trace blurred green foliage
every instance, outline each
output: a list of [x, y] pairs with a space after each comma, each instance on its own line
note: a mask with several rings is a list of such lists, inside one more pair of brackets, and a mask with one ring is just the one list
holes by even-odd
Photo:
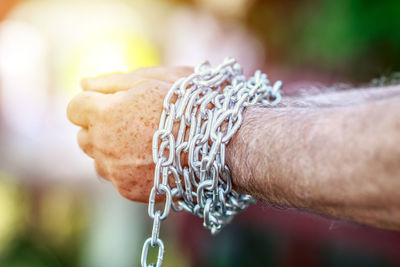
[[360, 0], [338, 0], [334, 1], [326, 0], [317, 1], [313, 0], [291, 2], [260, 1], [254, 5], [248, 17], [248, 24], [260, 35], [266, 46], [269, 60], [300, 68], [308, 67], [344, 76], [354, 80], [363, 80], [388, 74], [400, 70], [400, 1], [384, 0], [380, 1]]

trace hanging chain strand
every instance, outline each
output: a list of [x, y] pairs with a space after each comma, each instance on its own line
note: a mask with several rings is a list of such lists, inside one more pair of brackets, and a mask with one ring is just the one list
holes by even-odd
[[[251, 196], [237, 193], [232, 189], [230, 172], [228, 167], [225, 163], [225, 149], [230, 139], [242, 124], [242, 113], [245, 107], [257, 104], [272, 106], [280, 102], [282, 81], [277, 81], [272, 86], [266, 75], [257, 70], [253, 76], [247, 80], [243, 74], [241, 66], [232, 58], [226, 58], [223, 63], [215, 68], [211, 67], [207, 61], [196, 67], [194, 73], [175, 82], [165, 97], [158, 130], [154, 133], [152, 146], [153, 160], [155, 164], [154, 185], [150, 193], [148, 209], [149, 216], [153, 221], [152, 235], [145, 241], [142, 252], [141, 261], [142, 267], [152, 266], [161, 267], [164, 253], [164, 243], [159, 237], [160, 223], [167, 218], [171, 208], [175, 211], [184, 210], [205, 219], [203, 225], [214, 234], [231, 221], [233, 216], [246, 208], [256, 200]], [[158, 248], [157, 263], [147, 264], [148, 248]], [[156, 210], [155, 205], [157, 196], [166, 200], [162, 209]], [[172, 133], [175, 122], [180, 127], [176, 136]]]

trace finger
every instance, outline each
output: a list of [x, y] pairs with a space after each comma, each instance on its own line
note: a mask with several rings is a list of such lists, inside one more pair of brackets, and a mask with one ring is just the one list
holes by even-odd
[[87, 154], [89, 157], [94, 158], [94, 154], [93, 145], [90, 139], [90, 138], [88, 130], [84, 129], [81, 129], [78, 133], [78, 138], [77, 136], [79, 146], [85, 154]]
[[106, 165], [101, 161], [97, 160], [95, 160], [95, 167], [96, 171], [100, 177], [106, 180], [110, 181], [110, 179], [108, 177], [108, 173]]
[[192, 67], [182, 66], [179, 66], [175, 67], [154, 67], [142, 68], [137, 70], [133, 72], [134, 74], [144, 78], [157, 80], [166, 82], [170, 83], [174, 83], [176, 81], [180, 78], [185, 77], [193, 73], [193, 69]]
[[81, 80], [81, 86], [83, 91], [94, 91], [106, 94], [114, 93], [120, 91], [125, 91], [135, 87], [138, 82], [140, 82], [141, 78], [133, 73], [114, 73], [106, 74], [96, 77], [85, 78]]
[[94, 92], [82, 92], [73, 98], [68, 105], [67, 111], [67, 115], [70, 121], [75, 124], [82, 127], [87, 128], [89, 124], [89, 120], [96, 112], [99, 108], [104, 102], [104, 98], [106, 95], [100, 93]]
[[81, 81], [81, 86], [84, 91], [94, 91], [103, 93], [107, 94], [114, 93], [120, 91], [125, 91], [138, 86], [144, 79], [149, 80], [157, 80], [166, 82], [173, 83], [180, 78], [190, 75], [193, 71], [193, 68], [189, 67], [149, 67], [147, 68], [141, 68], [129, 73], [114, 73], [106, 74], [96, 77], [86, 78]]

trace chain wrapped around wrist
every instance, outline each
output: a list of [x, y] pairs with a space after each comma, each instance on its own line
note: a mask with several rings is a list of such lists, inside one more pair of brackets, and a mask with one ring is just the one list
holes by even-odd
[[[161, 266], [163, 261], [164, 245], [159, 236], [160, 222], [167, 218], [171, 208], [175, 211], [186, 211], [204, 219], [203, 225], [215, 234], [225, 225], [230, 222], [234, 215], [246, 208], [256, 200], [251, 196], [237, 193], [232, 189], [229, 169], [225, 162], [225, 148], [231, 138], [241, 125], [242, 121], [242, 113], [245, 107], [257, 104], [274, 105], [280, 102], [282, 81], [277, 81], [272, 86], [266, 75], [257, 70], [252, 78], [246, 79], [239, 64], [232, 58], [226, 58], [222, 64], [213, 69], [207, 62], [198, 65], [190, 76], [182, 78], [175, 82], [165, 97], [158, 130], [154, 133], [152, 147], [153, 159], [155, 164], [154, 185], [151, 190], [149, 200], [148, 213], [153, 222], [152, 236], [145, 241], [142, 252], [141, 261], [142, 266]], [[150, 246], [158, 249], [157, 264], [147, 264], [147, 254]], [[156, 196], [166, 199], [162, 210], [155, 210]], [[177, 134], [173, 134], [173, 124], [179, 125]]]

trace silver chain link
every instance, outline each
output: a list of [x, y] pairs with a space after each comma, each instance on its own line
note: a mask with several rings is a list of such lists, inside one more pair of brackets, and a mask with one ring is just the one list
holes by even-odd
[[[142, 252], [141, 263], [142, 267], [153, 266], [161, 267], [163, 261], [164, 245], [159, 237], [160, 223], [167, 218], [171, 208], [175, 211], [185, 210], [204, 219], [203, 225], [214, 234], [231, 221], [233, 216], [246, 208], [256, 201], [252, 196], [238, 193], [232, 190], [230, 170], [225, 163], [225, 147], [242, 123], [242, 113], [245, 107], [257, 104], [274, 105], [280, 102], [282, 81], [278, 81], [271, 85], [266, 75], [257, 70], [253, 76], [247, 80], [243, 74], [241, 66], [232, 58], [226, 58], [223, 63], [215, 68], [211, 67], [207, 61], [196, 67], [194, 73], [175, 82], [165, 97], [158, 130], [154, 133], [152, 147], [153, 159], [155, 164], [154, 185], [150, 193], [148, 211], [150, 217], [153, 221], [152, 236], [145, 241]], [[156, 264], [147, 264], [147, 256], [149, 247], [158, 248], [158, 255]], [[156, 196], [165, 198], [163, 209], [155, 210]], [[179, 124], [179, 131], [174, 135], [173, 131], [174, 124]]]

